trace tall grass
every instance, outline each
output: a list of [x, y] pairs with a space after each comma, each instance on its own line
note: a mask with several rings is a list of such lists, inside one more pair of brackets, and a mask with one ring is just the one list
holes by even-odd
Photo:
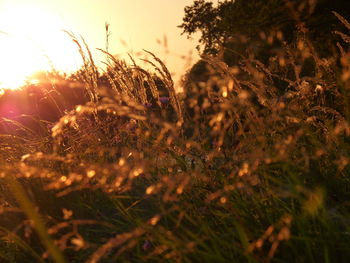
[[[350, 77], [348, 43], [338, 44], [340, 50], [329, 58], [320, 58], [304, 34], [292, 45], [286, 45], [280, 32], [272, 32], [268, 40], [262, 35], [262, 41], [273, 41], [279, 47], [272, 50], [267, 64], [255, 59], [254, 53], [241, 56], [240, 64], [230, 67], [215, 56], [204, 56], [197, 66], [203, 68], [198, 72], [196, 65], [184, 80], [184, 94], [176, 93], [170, 73], [160, 59], [150, 52], [152, 60], [146, 61], [155, 68], [153, 73], [145, 70], [134, 61], [129, 65], [101, 49], [108, 57], [104, 74], [99, 74], [86, 43], [72, 35], [83, 57], [85, 67], [73, 78], [82, 82], [90, 99], [88, 103], [78, 106], [60, 118], [48, 135], [37, 138], [21, 135], [1, 135], [1, 230], [1, 248], [0, 255], [2, 262], [37, 262], [39, 257], [48, 262], [217, 262], [346, 262], [350, 256], [349, 201], [349, 134], [349, 85]], [[344, 26], [348, 27], [347, 20], [336, 14]], [[341, 35], [346, 43], [350, 36]]]

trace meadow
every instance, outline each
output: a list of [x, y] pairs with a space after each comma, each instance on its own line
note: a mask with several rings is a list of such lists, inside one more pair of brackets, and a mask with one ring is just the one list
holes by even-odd
[[[122, 61], [105, 51], [107, 69], [102, 73], [97, 69], [88, 47], [83, 40], [71, 35], [80, 50], [85, 65], [79, 71], [69, 76], [53, 72], [43, 74], [41, 82], [29, 85], [20, 91], [7, 91], [0, 99], [2, 115], [0, 126], [0, 182], [0, 261], [5, 263], [18, 262], [243, 262], [347, 262], [350, 257], [350, 159], [350, 54], [348, 48], [350, 37], [350, 23], [336, 13], [340, 28], [348, 30], [349, 34], [339, 33], [343, 40], [329, 58], [320, 58], [310, 40], [302, 33], [294, 43], [286, 45], [281, 32], [272, 32], [268, 35], [261, 35], [261, 42], [266, 44], [269, 56], [265, 61], [257, 60], [253, 47], [249, 56], [241, 56], [239, 65], [229, 65], [216, 56], [204, 56], [183, 78], [183, 93], [176, 92], [171, 75], [161, 59], [148, 51], [148, 63], [154, 70], [146, 70], [131, 57], [129, 62]], [[10, 106], [19, 111], [7, 111]], [[242, 44], [250, 46], [243, 37]]]

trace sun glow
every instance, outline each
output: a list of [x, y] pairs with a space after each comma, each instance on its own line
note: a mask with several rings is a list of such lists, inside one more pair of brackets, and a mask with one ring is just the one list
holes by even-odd
[[26, 80], [30, 79], [30, 76], [39, 71], [54, 70], [69, 72], [76, 70], [81, 64], [81, 59], [75, 45], [63, 30], [68, 28], [57, 16], [45, 10], [31, 7], [13, 7], [0, 11], [0, 89], [14, 89], [19, 87], [24, 84]]

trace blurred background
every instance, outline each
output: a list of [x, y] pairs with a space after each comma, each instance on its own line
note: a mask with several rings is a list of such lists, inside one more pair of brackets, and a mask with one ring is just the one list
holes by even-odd
[[0, 70], [2, 74], [0, 81], [0, 86], [13, 88], [22, 84], [23, 78], [39, 70], [49, 70], [53, 68], [60, 71], [73, 71], [81, 66], [81, 60], [78, 50], [67, 34], [62, 31], [63, 29], [84, 37], [92, 52], [97, 65], [103, 67], [101, 60], [105, 59], [104, 55], [95, 48], [106, 49], [106, 23], [109, 31], [108, 48], [109, 52], [122, 58], [128, 58], [128, 53], [136, 57], [144, 58], [145, 54], [140, 51], [144, 49], [151, 51], [164, 60], [173, 75], [176, 82], [198, 57], [195, 47], [197, 43], [195, 39], [189, 39], [185, 36], [180, 36], [182, 30], [176, 26], [181, 25], [185, 6], [189, 5], [194, 1], [188, 0], [103, 0], [99, 1], [91, 0], [77, 0], [73, 1], [61, 0], [46, 1], [42, 0], [0, 0]]

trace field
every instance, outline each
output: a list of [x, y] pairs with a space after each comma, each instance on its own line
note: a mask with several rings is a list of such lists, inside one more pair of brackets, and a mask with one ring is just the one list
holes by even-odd
[[[341, 33], [343, 41], [328, 59], [320, 59], [309, 39], [301, 37], [291, 45], [283, 45], [283, 36], [276, 32], [268, 36], [261, 36], [261, 40], [271, 46], [269, 59], [261, 62], [252, 55], [242, 58], [240, 64], [230, 66], [215, 56], [204, 56], [183, 78], [183, 93], [176, 92], [171, 75], [162, 60], [147, 50], [148, 63], [155, 71], [144, 70], [132, 57], [129, 63], [117, 59], [106, 52], [108, 66], [105, 72], [99, 72], [85, 43], [71, 34], [80, 49], [85, 65], [80, 71], [70, 76], [53, 72], [42, 74], [40, 83], [29, 85], [21, 91], [6, 92], [1, 98], [0, 149], [1, 180], [0, 187], [0, 261], [5, 263], [16, 262], [296, 262], [347, 262], [350, 257], [350, 159], [350, 54], [348, 50], [350, 35]], [[341, 28], [350, 30], [350, 24], [338, 14]], [[272, 48], [271, 41], [280, 47]]]

